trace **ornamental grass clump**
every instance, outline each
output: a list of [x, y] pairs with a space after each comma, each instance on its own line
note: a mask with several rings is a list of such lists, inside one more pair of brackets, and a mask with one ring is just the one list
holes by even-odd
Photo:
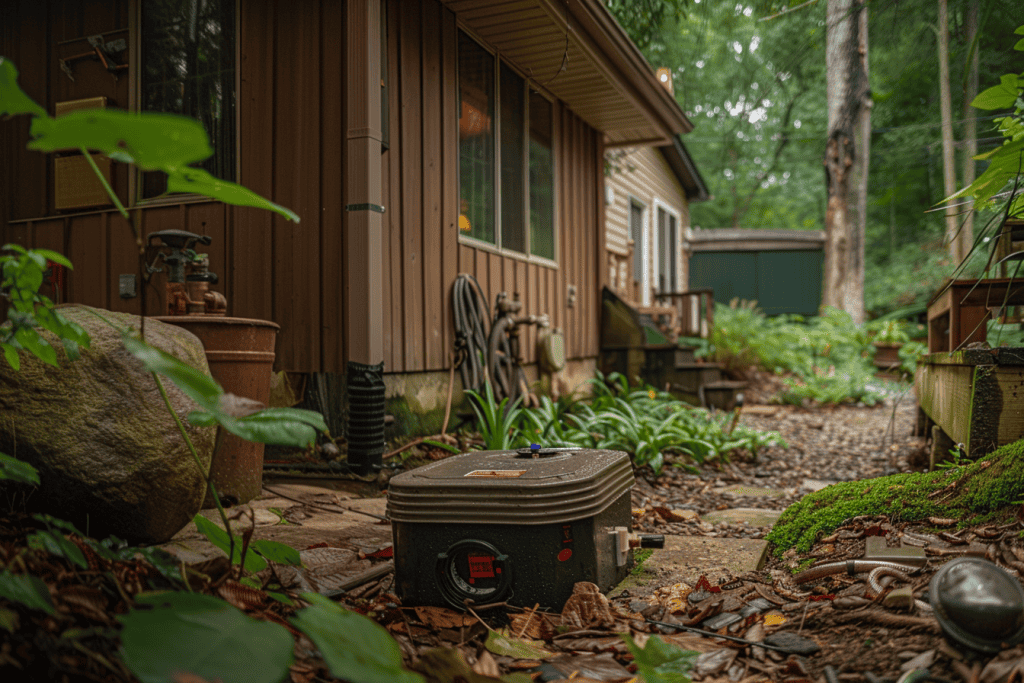
[[564, 397], [555, 402], [543, 397], [540, 408], [520, 410], [516, 425], [509, 430], [510, 443], [521, 445], [531, 442], [551, 446], [620, 450], [629, 453], [637, 467], [649, 467], [657, 475], [667, 462], [686, 467], [717, 461], [727, 461], [735, 453], [744, 453], [753, 458], [763, 447], [786, 444], [776, 432], [762, 432], [734, 424], [733, 413], [714, 415], [703, 409], [693, 407], [665, 392], [660, 392], [648, 386], [631, 389], [623, 374], [613, 373], [605, 376], [600, 373], [590, 381], [593, 396], [575, 401]]

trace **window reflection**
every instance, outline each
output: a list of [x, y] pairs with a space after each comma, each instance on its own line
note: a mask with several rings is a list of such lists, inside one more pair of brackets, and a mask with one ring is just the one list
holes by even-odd
[[[233, 0], [144, 0], [141, 4], [141, 65], [140, 110], [179, 114], [200, 120], [209, 137], [215, 155], [196, 165], [223, 179], [235, 180], [235, 9]], [[166, 176], [160, 172], [142, 173], [141, 197], [150, 198], [166, 192]]]

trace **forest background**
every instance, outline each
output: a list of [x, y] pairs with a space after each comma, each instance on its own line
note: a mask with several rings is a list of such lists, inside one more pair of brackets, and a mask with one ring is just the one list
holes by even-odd
[[[605, 0], [652, 66], [671, 68], [676, 99], [696, 127], [682, 138], [706, 182], [713, 199], [691, 205], [691, 224], [695, 228], [825, 229], [826, 188], [823, 160], [827, 135], [825, 48], [826, 0], [816, 0], [781, 13], [779, 4], [756, 0]], [[938, 0], [869, 0], [869, 77], [873, 107], [866, 240], [865, 307], [870, 317], [921, 312], [930, 296], [956, 268], [944, 243], [944, 213], [936, 207], [943, 197], [942, 133], [939, 101]], [[1021, 71], [1020, 53], [1009, 49], [1016, 41], [1014, 29], [1024, 23], [1024, 4], [1018, 0], [978, 0], [977, 42], [968, 40], [968, 15], [972, 0], [948, 0], [950, 78], [958, 189], [963, 187], [964, 144], [968, 122], [975, 119], [978, 154], [991, 150], [1004, 142], [992, 120], [1004, 114], [970, 108], [965, 93], [973, 50], [980, 55], [978, 79], [981, 90], [998, 81], [1001, 74]], [[988, 250], [972, 257], [965, 273], [980, 273]], [[981, 208], [974, 225], [982, 225], [991, 215]], [[628, 156], [616, 162], [618, 169], [628, 169]], [[976, 162], [976, 176], [983, 172], [986, 162]]]

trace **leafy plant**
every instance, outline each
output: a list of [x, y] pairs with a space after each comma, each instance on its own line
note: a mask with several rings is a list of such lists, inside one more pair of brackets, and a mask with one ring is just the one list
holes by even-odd
[[309, 637], [321, 652], [332, 674], [354, 683], [375, 683], [379, 681], [393, 681], [397, 683], [423, 683], [423, 677], [402, 668], [402, 654], [397, 644], [384, 628], [368, 618], [345, 609], [319, 594], [306, 593], [301, 596], [311, 605], [301, 611], [289, 621]]
[[886, 344], [902, 344], [910, 341], [910, 337], [906, 330], [906, 324], [901, 320], [886, 320], [877, 325], [868, 325], [869, 331], [874, 332], [871, 341], [875, 343]]
[[[1019, 189], [1019, 176], [1022, 171], [1022, 155], [1024, 151], [1024, 73], [1018, 74], [1006, 74], [1000, 77], [1000, 83], [981, 92], [971, 103], [972, 107], [986, 111], [1013, 110], [1008, 115], [994, 119], [995, 128], [1004, 139], [1001, 146], [989, 152], [977, 155], [975, 159], [988, 161], [988, 168], [969, 185], [950, 197], [946, 201], [962, 197], [972, 197], [977, 204], [985, 204], [1010, 183], [1015, 190]], [[1017, 216], [1024, 214], [1024, 194], [1017, 194], [1011, 197], [1006, 208], [1006, 215]], [[1012, 48], [1017, 51], [1024, 51], [1024, 39], [1020, 39]], [[1024, 35], [1024, 26], [1019, 26], [1015, 31], [1015, 35]]]
[[683, 650], [674, 645], [666, 643], [656, 636], [650, 636], [643, 648], [639, 647], [630, 634], [623, 634], [622, 637], [637, 666], [637, 671], [646, 683], [690, 683], [691, 679], [687, 674], [693, 669], [699, 653]]
[[509, 397], [504, 398], [499, 404], [496, 400], [489, 380], [484, 385], [484, 395], [471, 390], [464, 391], [471, 399], [470, 404], [477, 418], [478, 428], [483, 439], [485, 450], [509, 450], [521, 440], [515, 425], [519, 422], [523, 409], [519, 407], [522, 401], [522, 395], [509, 404]]
[[136, 596], [136, 602], [151, 609], [135, 609], [118, 618], [122, 624], [121, 637], [124, 662], [142, 683], [172, 683], [183, 679], [183, 674], [190, 674], [203, 680], [219, 680], [225, 683], [278, 683], [285, 679], [292, 662], [294, 642], [290, 633], [280, 624], [252, 619], [233, 606], [220, 599], [196, 593], [170, 592]]

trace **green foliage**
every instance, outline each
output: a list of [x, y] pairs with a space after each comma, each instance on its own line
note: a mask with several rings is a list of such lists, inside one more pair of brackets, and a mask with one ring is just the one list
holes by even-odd
[[871, 334], [869, 330], [855, 324], [847, 313], [829, 307], [819, 316], [808, 319], [798, 316], [779, 316], [768, 319], [756, 306], [756, 302], [733, 301], [727, 306], [716, 304], [715, 325], [712, 333], [709, 357], [725, 366], [730, 371], [739, 373], [756, 366], [773, 372], [792, 374], [784, 380], [787, 387], [776, 399], [782, 402], [800, 404], [806, 400], [828, 404], [855, 402], [873, 405], [883, 397], [870, 387], [875, 370], [869, 361], [873, 350], [870, 344]]
[[114, 160], [134, 164], [144, 171], [158, 170], [167, 174], [168, 191], [197, 193], [231, 204], [270, 210], [298, 223], [299, 218], [293, 211], [272, 202], [236, 183], [218, 179], [201, 169], [188, 166], [203, 161], [213, 154], [206, 132], [198, 121], [177, 115], [148, 112], [133, 113], [109, 109], [87, 109], [53, 119], [41, 113], [34, 119], [30, 129], [33, 137], [28, 148], [44, 152], [78, 148], [102, 152]]
[[[225, 553], [229, 558], [232, 564], [238, 564], [242, 562], [242, 537], [235, 534], [233, 545], [227, 531], [218, 526], [200, 514], [196, 514], [193, 520], [200, 532], [216, 547]], [[267, 561], [257, 553], [246, 552], [243, 566], [246, 572], [255, 573], [267, 568]]]
[[634, 551], [634, 565], [631, 571], [632, 576], [638, 576], [643, 573], [643, 568], [644, 564], [650, 557], [653, 553], [653, 550], [649, 548], [641, 548]]
[[485, 450], [510, 450], [520, 441], [516, 437], [515, 425], [520, 419], [523, 409], [519, 407], [523, 397], [519, 397], [510, 404], [507, 396], [499, 404], [496, 400], [490, 382], [485, 382], [483, 395], [471, 390], [464, 391], [471, 399], [470, 404], [477, 418], [478, 428], [483, 439]]
[[692, 670], [699, 654], [698, 652], [683, 650], [674, 645], [666, 643], [656, 636], [651, 636], [641, 650], [630, 634], [621, 634], [637, 666], [637, 671], [646, 683], [690, 683], [691, 679], [687, 674]]
[[392, 681], [396, 683], [423, 683], [423, 677], [402, 668], [402, 654], [397, 644], [383, 627], [368, 618], [345, 609], [319, 594], [306, 593], [301, 596], [311, 605], [298, 612], [289, 622], [310, 638], [319, 650], [333, 675], [355, 683], [376, 683], [380, 681]]
[[687, 464], [726, 459], [735, 451], [746, 451], [754, 457], [759, 449], [769, 445], [786, 445], [777, 433], [756, 431], [739, 425], [731, 430], [732, 414], [713, 416], [703, 409], [693, 407], [665, 392], [659, 392], [650, 387], [630, 388], [624, 376], [613, 372], [606, 377], [598, 372], [596, 377], [588, 380], [592, 387], [592, 395], [588, 400], [575, 401], [564, 397], [557, 403], [543, 398], [540, 409], [522, 409], [514, 435], [516, 441], [528, 440], [548, 446], [571, 446], [625, 451], [630, 454], [636, 467], [648, 466], [657, 474], [664, 467], [666, 455], [674, 456]]
[[[971, 106], [986, 111], [1013, 109], [1011, 113], [995, 119], [996, 128], [1003, 139], [1002, 145], [993, 150], [977, 155], [975, 159], [988, 161], [988, 168], [969, 185], [948, 199], [967, 196], [971, 197], [979, 204], [984, 204], [1009, 184], [1018, 190], [1024, 162], [1024, 71], [1020, 74], [1005, 74], [1000, 77], [1000, 83], [983, 91], [971, 102]], [[1006, 212], [1010, 216], [1024, 215], [1024, 195], [1018, 195], [1010, 199]], [[1024, 24], [1015, 30], [1016, 35], [1024, 35]], [[1022, 42], [1018, 41], [1013, 50], [1023, 51]]]
[[8, 244], [0, 248], [0, 295], [10, 306], [7, 315], [8, 322], [0, 327], [0, 346], [9, 365], [15, 370], [21, 369], [17, 351], [26, 350], [50, 365], [57, 366], [56, 350], [39, 333], [39, 328], [50, 331], [61, 340], [68, 356], [77, 360], [80, 346], [89, 347], [89, 337], [79, 325], [68, 321], [54, 308], [51, 300], [37, 293], [44, 281], [48, 261], [70, 268], [70, 262], [58, 253], [43, 249], [28, 250], [16, 244]]
[[16, 458], [0, 453], [0, 481], [4, 480], [36, 486], [40, 484], [38, 473], [35, 467]]
[[236, 407], [216, 381], [167, 353], [155, 348], [124, 332], [123, 341], [128, 351], [142, 362], [147, 370], [167, 377], [202, 409], [189, 414], [189, 421], [198, 426], [210, 426], [219, 425], [231, 433], [249, 441], [295, 447], [306, 447], [315, 441], [317, 431], [327, 432], [327, 427], [322, 415], [313, 411], [291, 408], [268, 408], [240, 417]]
[[55, 610], [47, 585], [37, 577], [29, 575], [16, 575], [5, 569], [0, 575], [0, 598], [22, 605], [31, 609], [41, 610], [49, 614], [54, 614]]
[[866, 326], [869, 332], [873, 333], [871, 338], [872, 342], [887, 344], [901, 344], [909, 342], [910, 338], [906, 328], [906, 323], [901, 320], [886, 320], [882, 322], [874, 324], [870, 323]]
[[284, 680], [292, 663], [294, 642], [289, 631], [279, 624], [252, 619], [223, 600], [195, 593], [171, 592], [136, 596], [136, 602], [153, 609], [136, 609], [118, 618], [123, 626], [121, 633], [123, 660], [130, 670], [143, 683], [174, 683], [183, 673], [192, 674], [206, 680], [219, 680], [223, 683], [278, 683]]

